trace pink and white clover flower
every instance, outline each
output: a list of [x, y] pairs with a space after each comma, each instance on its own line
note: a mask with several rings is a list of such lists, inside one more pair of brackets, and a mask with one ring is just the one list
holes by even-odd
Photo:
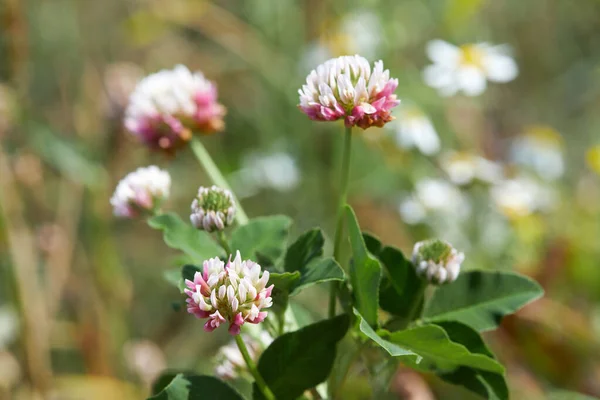
[[119, 182], [110, 201], [115, 216], [127, 218], [134, 218], [145, 213], [150, 213], [155, 210], [168, 198], [171, 184], [171, 178], [168, 172], [160, 169], [156, 165], [143, 168], [139, 168], [135, 171], [129, 174]]
[[185, 280], [187, 288], [184, 292], [187, 296], [188, 312], [199, 318], [208, 318], [203, 330], [210, 332], [217, 328], [222, 324], [229, 323], [229, 332], [233, 335], [239, 334], [242, 326], [245, 322], [257, 324], [265, 320], [268, 313], [262, 309], [271, 307], [273, 303], [271, 296], [273, 285], [266, 287], [269, 277], [269, 271], [262, 271], [261, 265], [249, 260], [242, 260], [238, 250], [235, 258], [225, 263], [218, 258], [209, 259], [204, 262], [202, 272], [196, 272], [193, 281]]
[[224, 126], [223, 117], [226, 111], [224, 107], [217, 102], [217, 90], [214, 83], [206, 79], [201, 72], [192, 73], [188, 68], [182, 65], [178, 65], [173, 70], [163, 70], [148, 76], [139, 82], [130, 97], [125, 117], [125, 127], [142, 142], [153, 149], [173, 152], [191, 139], [193, 133], [209, 134], [222, 130]]
[[400, 102], [394, 93], [398, 85], [398, 79], [390, 79], [389, 70], [384, 70], [382, 60], [375, 62], [373, 70], [365, 58], [358, 55], [334, 58], [327, 61], [311, 71], [306, 80], [306, 84], [299, 90], [299, 107], [310, 119], [320, 121], [332, 121], [343, 119], [347, 127], [360, 126], [363, 130], [373, 126], [381, 127], [394, 119], [390, 113], [392, 108], [396, 107]]

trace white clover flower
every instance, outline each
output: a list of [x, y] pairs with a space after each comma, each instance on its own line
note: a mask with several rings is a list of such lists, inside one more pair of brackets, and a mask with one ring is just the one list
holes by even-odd
[[125, 127], [134, 135], [151, 148], [172, 152], [189, 141], [193, 133], [200, 133], [207, 134], [222, 130], [224, 126], [223, 119], [225, 108], [217, 102], [217, 90], [214, 83], [206, 79], [201, 72], [192, 73], [188, 68], [182, 65], [178, 65], [173, 70], [163, 70], [148, 76], [140, 81], [130, 97], [125, 119]]
[[515, 139], [511, 147], [510, 157], [515, 163], [532, 168], [540, 177], [546, 180], [555, 180], [561, 177], [564, 173], [565, 166], [563, 156], [563, 140], [559, 133], [547, 126], [532, 126], [527, 129], [525, 134]]
[[415, 147], [422, 153], [426, 155], [432, 155], [438, 153], [441, 145], [439, 137], [432, 122], [427, 115], [415, 106], [401, 106], [399, 112], [399, 118], [389, 126], [394, 129], [396, 142], [400, 147], [409, 149]]
[[266, 287], [269, 277], [269, 271], [263, 272], [260, 265], [249, 260], [242, 260], [238, 250], [233, 261], [230, 259], [226, 264], [218, 258], [213, 258], [204, 262], [202, 272], [196, 272], [193, 281], [185, 280], [187, 288], [184, 292], [187, 296], [188, 312], [199, 318], [209, 318], [203, 329], [208, 332], [212, 331], [225, 322], [229, 322], [229, 332], [233, 335], [239, 334], [243, 324], [247, 322], [254, 324], [261, 323], [269, 314], [261, 309], [272, 307], [271, 293], [273, 289], [273, 285]]
[[[231, 342], [220, 348], [215, 357], [216, 366], [215, 369], [215, 375], [221, 379], [226, 380], [231, 380], [248, 373], [248, 367], [235, 341]], [[269, 346], [273, 339], [267, 332], [262, 331], [257, 335], [250, 335], [243, 334], [242, 338], [247, 347], [250, 356], [256, 363], [264, 350]]]
[[479, 180], [486, 183], [496, 183], [503, 179], [503, 166], [497, 163], [470, 152], [448, 152], [441, 157], [441, 167], [446, 172], [453, 183], [459, 185], [466, 185], [471, 183], [475, 180]]
[[223, 189], [213, 185], [211, 188], [201, 187], [199, 188], [197, 196], [193, 201], [191, 205], [191, 210], [190, 221], [196, 228], [210, 232], [217, 230], [222, 230], [233, 223], [234, 218], [236, 211], [236, 207], [233, 195], [229, 190]]
[[538, 211], [546, 211], [554, 207], [557, 201], [556, 193], [549, 188], [528, 177], [523, 176], [503, 181], [491, 188], [490, 192], [492, 200], [500, 212], [510, 218], [524, 217]]
[[437, 239], [429, 239], [431, 240], [422, 241], [415, 244], [412, 257], [412, 261], [418, 275], [425, 278], [431, 284], [439, 285], [455, 281], [460, 273], [461, 264], [464, 260], [464, 254], [454, 249], [452, 245], [445, 241]]
[[139, 168], [135, 171], [129, 174], [119, 182], [113, 195], [110, 200], [110, 203], [113, 207], [114, 215], [119, 217], [132, 218], [139, 216], [140, 214], [153, 212], [168, 198], [171, 184], [171, 179], [169, 173], [154, 166], [150, 166], [145, 168]]
[[359, 55], [354, 56], [344, 56], [331, 59], [320, 65], [308, 75], [305, 85], [298, 91], [300, 101], [299, 108], [311, 119], [319, 121], [334, 121], [343, 118], [347, 127], [359, 126], [363, 129], [373, 126], [381, 127], [394, 118], [390, 114], [392, 108], [398, 105], [399, 101], [394, 93], [398, 83], [397, 79], [390, 79], [388, 70], [384, 70], [382, 61], [375, 62], [373, 70], [367, 60]]
[[468, 217], [471, 211], [471, 207], [467, 199], [456, 186], [442, 179], [431, 179], [429, 178], [418, 181], [415, 186], [415, 192], [403, 199], [397, 207], [403, 221], [409, 224], [414, 224], [423, 222], [430, 213], [441, 213], [445, 215], [453, 215], [460, 219]]
[[242, 167], [233, 177], [236, 193], [240, 192], [240, 196], [245, 197], [253, 195], [262, 189], [272, 189], [281, 192], [289, 192], [297, 187], [301, 178], [301, 173], [294, 158], [289, 154], [285, 152], [278, 152], [268, 153], [254, 152], [243, 158]]
[[518, 74], [518, 68], [514, 60], [510, 55], [510, 49], [505, 45], [494, 46], [487, 43], [468, 44], [458, 47], [442, 40], [432, 40], [427, 44], [426, 51], [433, 64], [426, 67], [422, 73], [426, 84], [436, 89], [443, 96], [452, 96], [461, 91], [468, 96], [477, 96], [484, 92], [488, 82], [508, 82], [514, 80]]

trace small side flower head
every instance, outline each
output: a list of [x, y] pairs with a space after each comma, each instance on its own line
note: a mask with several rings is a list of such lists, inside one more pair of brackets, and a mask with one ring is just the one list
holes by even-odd
[[125, 118], [125, 127], [145, 144], [153, 149], [173, 152], [191, 139], [192, 133], [196, 132], [207, 134], [222, 130], [224, 126], [223, 118], [226, 111], [224, 107], [217, 102], [217, 90], [214, 83], [206, 79], [201, 72], [192, 73], [187, 67], [180, 65], [171, 70], [163, 70], [148, 76], [139, 82], [130, 97]]
[[210, 232], [218, 230], [222, 230], [233, 223], [234, 218], [236, 211], [235, 201], [231, 192], [213, 185], [211, 188], [201, 187], [199, 188], [197, 196], [193, 201], [191, 205], [191, 213], [190, 218], [191, 222], [196, 228]]
[[115, 216], [127, 218], [134, 218], [143, 214], [151, 213], [155, 210], [168, 198], [171, 184], [171, 179], [169, 173], [154, 166], [150, 166], [143, 168], [139, 168], [135, 171], [129, 174], [119, 182], [113, 195], [110, 200], [113, 210]]
[[269, 314], [261, 309], [272, 307], [271, 293], [273, 289], [273, 285], [266, 287], [269, 277], [269, 271], [263, 272], [260, 265], [250, 260], [242, 260], [238, 250], [233, 261], [230, 259], [226, 264], [218, 258], [213, 258], [204, 262], [202, 272], [196, 272], [192, 281], [185, 279], [186, 288], [184, 292], [187, 296], [188, 312], [199, 318], [208, 318], [203, 330], [210, 332], [217, 328], [224, 323], [228, 323], [230, 334], [235, 335], [239, 334], [242, 326], [245, 322], [256, 324], [262, 322]]
[[460, 273], [461, 264], [464, 260], [464, 254], [454, 249], [452, 245], [445, 241], [437, 239], [430, 239], [415, 244], [413, 252], [412, 261], [416, 269], [417, 274], [426, 279], [432, 284], [439, 285], [455, 281]]
[[375, 62], [373, 71], [367, 59], [358, 55], [353, 56], [344, 56], [331, 59], [320, 65], [307, 76], [306, 83], [299, 91], [299, 107], [310, 119], [320, 121], [332, 121], [344, 119], [346, 127], [360, 126], [363, 130], [373, 126], [381, 127], [394, 119], [390, 114], [392, 108], [396, 107], [400, 102], [394, 93], [398, 85], [397, 79], [390, 79], [389, 70], [384, 70], [382, 60]]

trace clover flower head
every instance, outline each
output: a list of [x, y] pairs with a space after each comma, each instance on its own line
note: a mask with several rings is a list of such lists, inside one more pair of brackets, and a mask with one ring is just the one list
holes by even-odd
[[[249, 373], [247, 365], [235, 341], [232, 341], [219, 349], [215, 357], [216, 366], [215, 369], [215, 375], [221, 379], [226, 380], [233, 380], [241, 375]], [[247, 334], [243, 334], [242, 338], [247, 347], [250, 356], [256, 363], [260, 356], [274, 339], [265, 331], [261, 331], [258, 335]]]
[[430, 239], [415, 244], [412, 257], [412, 261], [418, 275], [426, 279], [429, 283], [437, 285], [452, 282], [457, 279], [460, 272], [461, 264], [464, 260], [464, 254], [454, 249], [452, 245], [445, 241], [437, 239]]
[[229, 323], [229, 332], [233, 335], [240, 334], [241, 326], [246, 322], [256, 324], [262, 322], [269, 314], [262, 309], [272, 307], [271, 293], [274, 285], [266, 287], [269, 277], [269, 271], [262, 271], [261, 265], [249, 260], [242, 261], [239, 251], [237, 251], [235, 258], [225, 263], [218, 258], [213, 258], [204, 262], [202, 272], [196, 272], [193, 281], [185, 280], [187, 288], [184, 292], [187, 296], [188, 312], [199, 318], [208, 318], [203, 330], [210, 332], [217, 328], [222, 324]]
[[203, 187], [199, 188], [197, 196], [193, 201], [191, 205], [191, 213], [190, 218], [191, 222], [196, 228], [210, 232], [217, 230], [222, 230], [233, 223], [236, 210], [235, 202], [232, 193], [228, 190], [220, 188], [216, 186], [209, 187], [211, 188]]
[[171, 70], [163, 70], [148, 76], [139, 82], [130, 97], [125, 118], [125, 127], [134, 135], [151, 148], [171, 152], [182, 146], [191, 139], [192, 133], [196, 132], [207, 134], [222, 130], [224, 126], [223, 117], [225, 113], [225, 108], [217, 102], [217, 90], [214, 83], [206, 79], [201, 72], [192, 73], [187, 67], [179, 65]]
[[170, 190], [171, 180], [169, 173], [154, 166], [151, 166], [143, 168], [139, 168], [135, 171], [129, 174], [119, 182], [113, 195], [110, 200], [115, 216], [127, 218], [133, 218], [145, 213], [149, 213], [156, 209], [168, 198]]
[[359, 126], [364, 129], [374, 126], [382, 127], [386, 123], [394, 119], [390, 114], [392, 108], [400, 103], [394, 92], [398, 85], [397, 79], [390, 79], [389, 70], [384, 70], [382, 60], [375, 62], [373, 69], [365, 58], [358, 55], [334, 58], [327, 61], [311, 71], [306, 80], [306, 84], [299, 90], [300, 108], [310, 119], [320, 121], [334, 121], [343, 118], [347, 127]]
[[426, 51], [433, 64], [426, 67], [423, 72], [423, 77], [426, 84], [438, 90], [440, 96], [452, 96], [461, 91], [468, 96], [477, 96], [485, 92], [487, 81], [496, 82], [508, 82], [514, 80], [518, 74], [518, 66], [510, 55], [510, 48], [505, 45], [492, 45], [488, 43], [482, 43], [466, 44], [459, 47], [442, 40], [437, 39], [431, 41], [427, 44]]

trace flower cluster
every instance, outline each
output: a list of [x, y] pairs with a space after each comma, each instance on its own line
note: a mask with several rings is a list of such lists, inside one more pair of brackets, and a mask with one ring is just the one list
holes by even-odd
[[457, 185], [467, 185], [477, 180], [486, 183], [497, 183], [501, 181], [503, 177], [503, 166], [495, 162], [480, 156], [473, 152], [456, 152], [452, 151], [444, 154], [441, 159], [441, 167], [447, 173], [450, 180]]
[[507, 47], [503, 45], [495, 46], [485, 43], [468, 44], [458, 47], [441, 40], [434, 40], [428, 43], [426, 51], [433, 64], [425, 68], [423, 75], [426, 84], [436, 89], [443, 96], [452, 96], [461, 91], [470, 96], [477, 96], [485, 91], [488, 80], [492, 82], [510, 82], [518, 76], [518, 68]]
[[133, 218], [141, 214], [151, 212], [159, 207], [169, 195], [171, 183], [171, 179], [169, 173], [154, 166], [150, 166], [145, 168], [139, 168], [135, 171], [129, 174], [119, 182], [113, 195], [110, 200], [115, 215], [120, 217]]
[[300, 109], [311, 119], [321, 121], [334, 121], [343, 118], [347, 127], [359, 126], [364, 129], [374, 126], [382, 127], [386, 123], [394, 119], [390, 114], [391, 109], [400, 103], [394, 92], [398, 84], [397, 79], [390, 79], [388, 70], [384, 70], [382, 61], [375, 62], [373, 70], [367, 60], [359, 55], [345, 56], [331, 59], [320, 65], [307, 76], [306, 83], [299, 91]]
[[214, 186], [209, 188], [203, 187], [199, 188], [197, 196], [193, 201], [191, 205], [191, 213], [190, 218], [191, 222], [196, 228], [210, 232], [217, 230], [222, 230], [227, 226], [232, 224], [236, 212], [235, 203], [232, 193], [228, 190]]
[[464, 254], [453, 248], [451, 244], [445, 241], [437, 239], [430, 239], [415, 244], [412, 257], [412, 261], [416, 269], [417, 274], [427, 279], [430, 283], [438, 285], [451, 282], [457, 279], [460, 271], [461, 264], [464, 260]]
[[269, 277], [269, 271], [262, 272], [260, 265], [249, 260], [242, 261], [239, 250], [232, 262], [231, 258], [226, 264], [218, 258], [213, 258], [204, 262], [202, 272], [196, 272], [193, 281], [185, 280], [186, 287], [185, 292], [187, 296], [188, 312], [199, 318], [209, 318], [203, 328], [207, 331], [212, 331], [225, 322], [229, 322], [229, 332], [234, 335], [239, 334], [242, 325], [246, 322], [254, 324], [262, 322], [267, 316], [267, 312], [261, 310], [272, 306], [271, 293], [273, 289], [273, 285], [266, 287]]
[[565, 163], [563, 155], [563, 139], [559, 133], [549, 126], [535, 125], [527, 128], [524, 134], [516, 138], [513, 142], [510, 151], [510, 156], [511, 160], [518, 164], [531, 168], [538, 175], [544, 179], [550, 181], [560, 178], [564, 173], [565, 167]]
[[[248, 367], [235, 341], [233, 341], [228, 344], [220, 348], [215, 357], [216, 364], [215, 371], [216, 376], [224, 380], [229, 380], [234, 379], [248, 372]], [[256, 362], [264, 350], [269, 346], [273, 339], [267, 332], [262, 331], [256, 335], [249, 335], [243, 334], [242, 338], [247, 347], [250, 357]]]
[[160, 149], [171, 152], [184, 145], [191, 137], [193, 132], [210, 133], [221, 130], [224, 126], [223, 119], [225, 108], [217, 102], [217, 90], [215, 84], [206, 79], [201, 72], [192, 73], [186, 66], [178, 65], [172, 70], [164, 70], [148, 76], [139, 82], [130, 98], [125, 119], [125, 127], [147, 145], [154, 149]]

